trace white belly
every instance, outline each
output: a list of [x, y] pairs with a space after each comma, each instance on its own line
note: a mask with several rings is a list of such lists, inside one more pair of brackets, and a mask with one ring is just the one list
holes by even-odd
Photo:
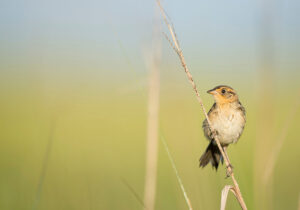
[[234, 112], [226, 113], [220, 113], [217, 118], [216, 118], [212, 124], [213, 128], [217, 131], [218, 135], [218, 138], [221, 144], [228, 144], [237, 142], [238, 139], [243, 131], [245, 120], [242, 116], [240, 112], [236, 112], [236, 110], [232, 111]]

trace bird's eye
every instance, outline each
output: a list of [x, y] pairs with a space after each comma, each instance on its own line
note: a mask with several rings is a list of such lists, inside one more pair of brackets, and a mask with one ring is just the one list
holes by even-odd
[[223, 94], [227, 91], [224, 89], [221, 90], [222, 94]]

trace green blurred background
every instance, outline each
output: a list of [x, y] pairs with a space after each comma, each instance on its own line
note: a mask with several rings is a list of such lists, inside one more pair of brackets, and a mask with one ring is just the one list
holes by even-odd
[[[149, 65], [152, 49], [157, 47], [153, 40], [153, 28], [162, 22], [155, 19], [155, 1], [120, 0], [110, 1], [4, 1], [0, 2], [0, 93], [1, 99], [0, 116], [0, 209], [143, 209], [130, 187], [142, 198], [144, 191]], [[174, 22], [188, 65], [208, 110], [214, 101], [205, 91], [219, 84], [229, 85], [236, 89], [247, 112], [247, 124], [239, 143], [229, 148], [229, 153], [242, 192], [249, 209], [297, 209], [300, 201], [300, 173], [299, 110], [300, 86], [299, 81], [300, 29], [299, 14], [300, 4], [298, 0], [214, 1], [166, 1], [162, 3]], [[161, 35], [162, 47], [160, 69], [160, 130], [164, 135], [194, 209], [219, 209], [221, 192], [224, 186], [231, 183], [230, 179], [225, 179], [225, 169], [221, 166], [217, 173], [210, 168], [198, 169], [198, 160], [208, 143], [204, 138], [201, 126], [204, 116], [176, 55]], [[156, 209], [188, 209], [165, 150], [160, 141], [159, 147]], [[264, 180], [264, 175], [270, 165], [269, 160], [275, 152], [274, 169], [268, 178]], [[227, 209], [239, 209], [239, 205], [230, 194]]]

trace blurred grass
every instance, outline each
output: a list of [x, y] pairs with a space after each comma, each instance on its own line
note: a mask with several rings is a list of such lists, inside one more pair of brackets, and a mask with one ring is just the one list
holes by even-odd
[[[53, 118], [56, 119], [52, 148], [37, 209], [142, 209], [141, 205], [121, 180], [125, 180], [142, 198], [144, 189], [146, 126], [146, 115], [145, 64], [141, 49], [152, 41], [150, 24], [152, 20], [154, 2], [119, 1], [117, 5], [114, 1], [88, 3], [84, 5], [73, 2], [62, 4], [56, 1], [24, 4], [17, 4], [13, 1], [3, 1], [0, 76], [0, 170], [0, 210], [33, 209]], [[296, 0], [283, 4], [279, 2], [274, 10], [267, 5], [266, 10], [277, 14], [273, 24], [257, 29], [262, 2], [245, 3], [211, 1], [187, 3], [180, 1], [184, 5], [168, 4], [168, 11], [178, 26], [187, 61], [207, 109], [213, 104], [212, 98], [204, 92], [218, 84], [228, 84], [237, 90], [247, 111], [247, 123], [243, 134], [238, 144], [230, 146], [229, 153], [243, 195], [249, 209], [269, 207], [269, 209], [297, 209], [300, 187], [299, 120], [300, 114], [298, 110], [283, 146], [267, 189], [256, 188], [255, 178], [263, 178], [264, 170], [254, 171], [258, 130], [264, 126], [260, 121], [259, 105], [263, 103], [261, 96], [265, 89], [260, 89], [262, 83], [260, 59], [264, 60], [259, 47], [265, 42], [257, 43], [262, 31], [270, 29], [269, 26], [274, 25], [273, 37], [267, 37], [265, 41], [274, 42], [274, 51], [267, 52], [273, 65], [267, 77], [272, 73], [271, 100], [267, 104], [272, 104], [271, 140], [278, 138], [287, 114], [295, 100], [295, 92], [299, 90], [299, 43], [298, 4]], [[225, 184], [229, 184], [230, 180], [224, 179], [225, 172], [222, 166], [217, 173], [208, 167], [202, 170], [198, 168], [198, 160], [208, 143], [204, 138], [201, 126], [204, 118], [193, 92], [177, 60], [166, 42], [162, 66], [160, 121], [163, 132], [187, 192], [195, 209], [219, 209], [221, 192]], [[156, 209], [186, 209], [186, 204], [164, 148], [160, 144]], [[240, 209], [234, 197], [230, 194], [227, 209]], [[272, 148], [261, 148], [262, 159], [266, 159]], [[107, 12], [113, 16], [110, 24], [107, 20]], [[260, 205], [264, 203], [272, 203], [272, 207]], [[272, 199], [267, 202], [261, 198]]]
[[[0, 147], [0, 209], [31, 209], [34, 201], [50, 130], [51, 119], [57, 115], [57, 121], [53, 139], [53, 146], [38, 209], [141, 209], [142, 207], [134, 196], [122, 182], [123, 178], [142, 198], [145, 166], [146, 98], [137, 89], [130, 92], [119, 92], [118, 88], [105, 84], [97, 89], [92, 84], [73, 92], [66, 91], [62, 88], [44, 89], [36, 83], [31, 87], [15, 90], [8, 88], [9, 92], [1, 92], [2, 101], [0, 109], [1, 118]], [[177, 83], [176, 79], [166, 84], [162, 81], [161, 109], [160, 113], [162, 129], [184, 185], [195, 209], [219, 209], [221, 191], [224, 185], [231, 182], [225, 178], [225, 172], [222, 166], [217, 173], [209, 168], [198, 169], [198, 160], [208, 142], [204, 139], [201, 126], [203, 118], [200, 108], [187, 83]], [[298, 111], [278, 159], [275, 169], [272, 188], [272, 200], [274, 209], [293, 209], [297, 208], [300, 185], [299, 150], [298, 132], [299, 128], [297, 121], [300, 116]], [[257, 124], [257, 99], [253, 91], [243, 85], [235, 87], [239, 92], [247, 111], [247, 123], [245, 131], [238, 144], [231, 146], [229, 152], [240, 186], [249, 209], [254, 209], [254, 194], [259, 192], [253, 188], [253, 162]], [[185, 209], [186, 205], [175, 176], [163, 147], [160, 144], [156, 209]], [[284, 94], [290, 87], [284, 85], [274, 101], [274, 139], [279, 132], [287, 112], [295, 100], [292, 94]], [[200, 87], [204, 102], [207, 108], [211, 107], [212, 99], [204, 92], [204, 88], [209, 89], [212, 85], [205, 82]], [[240, 209], [234, 197], [230, 194], [227, 209]], [[263, 175], [262, 170], [254, 173]], [[272, 148], [262, 148], [267, 151]]]

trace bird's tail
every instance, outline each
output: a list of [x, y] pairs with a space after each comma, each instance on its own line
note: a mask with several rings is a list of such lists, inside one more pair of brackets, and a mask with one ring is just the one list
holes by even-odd
[[217, 170], [219, 165], [220, 159], [223, 165], [223, 158], [219, 149], [217, 145], [216, 145], [212, 140], [206, 149], [206, 150], [200, 158], [200, 166], [198, 167], [204, 167], [210, 162], [215, 169]]

